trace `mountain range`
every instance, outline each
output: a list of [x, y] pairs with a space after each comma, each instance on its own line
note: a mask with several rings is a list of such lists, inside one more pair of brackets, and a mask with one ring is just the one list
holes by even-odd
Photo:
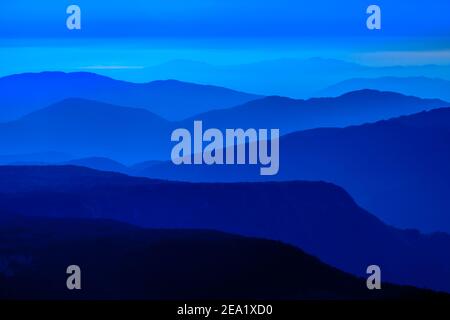
[[[358, 276], [365, 276], [365, 267], [370, 264], [379, 264], [387, 281], [450, 292], [450, 257], [446, 253], [450, 245], [450, 236], [442, 233], [423, 234], [416, 230], [395, 228], [412, 228], [427, 232], [450, 231], [449, 207], [448, 202], [450, 171], [446, 169], [450, 158], [450, 104], [444, 100], [419, 98], [398, 93], [363, 88], [334, 97], [303, 100], [274, 96], [263, 97], [210, 86], [194, 85], [176, 81], [159, 81], [146, 84], [131, 84], [88, 73], [43, 73], [18, 75], [0, 79], [1, 112], [11, 121], [0, 123], [0, 159], [0, 163], [25, 166], [0, 166], [0, 208], [7, 213], [44, 217], [112, 219], [150, 228], [214, 229], [246, 236], [278, 240], [306, 251], [332, 266]], [[283, 136], [280, 141], [280, 171], [276, 177], [261, 177], [255, 166], [175, 166], [167, 162], [171, 148], [170, 133], [177, 128], [191, 128], [194, 120], [202, 120], [205, 128], [280, 128]], [[388, 78], [392, 85], [406, 93], [410, 83], [430, 80]], [[436, 89], [441, 82], [435, 80], [418, 93], [424, 96]], [[328, 60], [343, 71], [354, 66]], [[353, 85], [351, 81], [334, 89]], [[187, 182], [172, 182], [154, 179], [174, 180]], [[354, 294], [352, 290], [338, 295]], [[133, 177], [113, 172], [120, 172], [138, 177]], [[23, 93], [31, 89], [30, 95]]]
[[383, 91], [391, 91], [407, 95], [417, 96], [423, 98], [436, 98], [448, 101], [450, 101], [450, 81], [436, 78], [418, 77], [382, 77], [378, 78], [361, 78], [349, 79], [336, 84], [325, 89], [319, 92], [316, 96], [338, 96], [350, 92], [365, 89], [371, 89]]
[[334, 185], [322, 182], [304, 182], [300, 181], [222, 184], [188, 183], [154, 180], [72, 166], [1, 166], [0, 171], [0, 208], [9, 215], [16, 213], [29, 216], [70, 218], [100, 218], [113, 219], [151, 228], [212, 229], [248, 236], [272, 239], [296, 246], [317, 257], [322, 261], [344, 271], [363, 276], [368, 265], [376, 264], [381, 267], [384, 281], [433, 289], [450, 291], [450, 256], [448, 252], [450, 236], [443, 234], [424, 234], [410, 230], [400, 230], [389, 226], [358, 206], [344, 190]]
[[[296, 100], [279, 97], [269, 97], [256, 100], [240, 106], [198, 114], [192, 118], [179, 122], [170, 122], [147, 110], [113, 105], [77, 98], [67, 99], [24, 116], [17, 120], [0, 124], [0, 135], [9, 138], [0, 141], [0, 150], [6, 155], [43, 154], [56, 151], [72, 155], [76, 158], [97, 157], [109, 158], [127, 164], [151, 160], [168, 160], [173, 144], [170, 140], [170, 133], [177, 128], [192, 128], [194, 120], [202, 120], [205, 128], [279, 128], [282, 134], [319, 127], [338, 127], [374, 121], [450, 105], [446, 102], [435, 99], [422, 99], [389, 92], [382, 92], [371, 90], [362, 90], [343, 95], [336, 98], [317, 98], [306, 100]], [[17, 157], [14, 162], [27, 162]]]
[[450, 174], [448, 163], [450, 162], [450, 108], [441, 108], [379, 122], [343, 128], [329, 128], [315, 129], [297, 132], [282, 137], [280, 141], [280, 169], [278, 175], [271, 177], [260, 177], [258, 167], [246, 165], [236, 167], [199, 165], [193, 166], [176, 166], [169, 162], [159, 164], [133, 173], [137, 175], [165, 179], [204, 182], [230, 182], [271, 180], [286, 181], [298, 179], [305, 180], [321, 180], [331, 182], [343, 187], [356, 199], [357, 203], [375, 214], [387, 223], [404, 228], [412, 228], [428, 231], [441, 231], [450, 232], [450, 205], [448, 201]]
[[15, 121], [0, 124], [0, 135], [8, 138], [0, 141], [0, 149], [5, 154], [18, 154], [41, 153], [51, 150], [75, 155], [79, 157], [103, 156], [125, 162], [136, 162], [151, 159], [167, 159], [170, 154], [170, 133], [173, 126], [170, 122], [144, 109], [122, 107], [86, 100], [73, 98], [65, 100], [40, 110], [31, 113]]
[[[146, 229], [107, 220], [66, 219], [36, 218], [10, 215], [3, 213], [0, 217], [0, 299], [13, 299], [90, 299], [114, 300], [119, 299], [155, 300], [218, 299], [366, 299], [449, 299], [449, 295], [439, 294], [433, 292], [383, 283], [382, 290], [367, 290], [365, 281], [328, 266], [297, 248], [273, 241], [251, 238], [204, 230], [174, 230]], [[80, 266], [82, 290], [68, 291], [65, 286], [67, 276], [64, 272], [73, 262]]]
[[262, 97], [210, 85], [200, 85], [173, 80], [155, 81], [147, 83], [133, 83], [117, 80], [96, 74], [83, 72], [68, 73], [58, 72], [43, 72], [41, 73], [29, 73], [13, 75], [0, 78], [0, 122], [11, 121], [29, 113], [70, 98], [77, 98], [130, 107], [139, 107], [157, 114], [169, 120], [180, 120], [201, 112], [235, 106]]
[[[384, 91], [396, 91], [425, 98], [440, 98], [446, 101], [447, 97], [443, 91], [447, 86], [442, 84], [450, 80], [450, 68], [445, 66], [412, 66], [372, 67], [331, 59], [313, 58], [304, 60], [294, 59], [285, 59], [265, 61], [249, 64], [230, 66], [214, 66], [198, 62], [182, 60], [172, 61], [159, 66], [147, 68], [144, 73], [150, 77], [142, 83], [127, 82], [88, 72], [74, 72], [70, 73], [56, 72], [28, 73], [13, 75], [0, 78], [0, 122], [15, 120], [22, 116], [65, 99], [78, 98], [123, 106], [144, 108], [171, 121], [179, 121], [199, 113], [236, 106], [266, 96], [276, 95], [294, 98], [309, 98], [314, 96], [333, 95], [361, 89], [378, 89]], [[324, 89], [341, 82], [356, 78], [362, 81], [367, 87], [350, 80], [352, 86], [339, 85], [353, 90], [330, 89], [329, 93]], [[373, 85], [365, 78], [381, 78], [377, 83], [381, 85]], [[383, 85], [384, 77], [389, 77], [389, 86]], [[258, 92], [259, 94], [249, 94], [244, 92]], [[211, 82], [219, 85], [212, 87]], [[178, 79], [183, 81], [160, 79]]]
[[[405, 228], [415, 228], [426, 231], [450, 231], [450, 221], [446, 213], [450, 208], [446, 200], [449, 188], [446, 182], [449, 176], [445, 168], [450, 155], [446, 151], [448, 143], [447, 127], [450, 120], [445, 108], [431, 113], [413, 113], [449, 105], [449, 103], [435, 99], [423, 99], [391, 92], [383, 92], [366, 89], [348, 93], [335, 98], [318, 98], [299, 100], [280, 97], [268, 97], [251, 101], [243, 105], [221, 110], [210, 111], [180, 122], [170, 122], [145, 109], [123, 107], [77, 98], [67, 99], [24, 116], [17, 120], [0, 124], [0, 136], [9, 138], [0, 140], [0, 162], [4, 164], [44, 165], [49, 164], [74, 164], [102, 170], [163, 179], [195, 181], [258, 181], [262, 179], [253, 168], [244, 166], [232, 167], [175, 166], [159, 161], [168, 160], [173, 143], [169, 140], [172, 130], [179, 127], [191, 128], [193, 120], [203, 120], [204, 127], [227, 128], [280, 128], [282, 134], [319, 127], [340, 127], [385, 119], [405, 114], [411, 114], [400, 122], [396, 119], [344, 129], [317, 129], [297, 133], [281, 139], [280, 173], [273, 178], [280, 180], [304, 179], [329, 181], [343, 187], [351, 193], [359, 204], [390, 224]], [[412, 119], [421, 128], [412, 127], [406, 119]]]
[[344, 94], [335, 98], [314, 98], [306, 100], [298, 100], [282, 97], [267, 97], [249, 102], [243, 105], [221, 110], [216, 110], [197, 115], [182, 122], [184, 127], [192, 127], [193, 120], [202, 120], [205, 127], [218, 128], [223, 130], [227, 128], [279, 128], [282, 134], [300, 130], [324, 127], [341, 127], [371, 122], [414, 113], [439, 107], [449, 107], [450, 103], [437, 99], [423, 99], [391, 92], [383, 92], [365, 89]]
[[[257, 93], [266, 96], [276, 95], [304, 99], [317, 96], [318, 92], [339, 82], [354, 78], [374, 78], [391, 76], [400, 77], [418, 77], [439, 78], [450, 81], [450, 65], [410, 65], [388, 66], [371, 66], [340, 60], [315, 57], [306, 59], [291, 58], [268, 60], [258, 62], [229, 65], [214, 65], [198, 61], [184, 60], [175, 60], [159, 65], [146, 68], [142, 70], [133, 70], [133, 77], [139, 76], [139, 72], [147, 79], [177, 79], [189, 82], [209, 84], [213, 84], [241, 91]], [[387, 91], [393, 91], [389, 87]]]

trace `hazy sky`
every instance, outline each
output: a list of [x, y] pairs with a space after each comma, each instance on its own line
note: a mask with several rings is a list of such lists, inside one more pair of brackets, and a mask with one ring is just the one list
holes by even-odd
[[386, 36], [450, 36], [450, 0], [377, 0], [371, 1], [361, 0], [336, 1], [332, 0], [187, 0], [70, 0], [0, 0], [0, 37], [25, 37], [72, 36], [65, 27], [65, 9], [70, 3], [81, 6], [83, 18], [83, 36], [107, 36], [111, 37], [126, 36], [187, 36], [191, 37], [208, 36], [246, 37], [340, 36], [370, 35], [365, 27], [365, 11], [368, 5], [377, 4], [382, 8], [383, 20], [382, 34]]
[[[273, 59], [323, 57], [373, 65], [450, 64], [450, 0], [378, 0], [374, 1], [358, 0], [337, 1], [331, 0], [130, 0], [0, 0], [0, 76], [14, 73], [49, 70], [72, 71], [96, 71], [142, 81], [149, 78], [142, 69], [178, 59], [192, 60], [221, 65], [249, 63]], [[366, 27], [366, 7], [371, 4], [378, 4], [382, 11], [382, 30], [369, 31]], [[81, 7], [82, 29], [69, 31], [66, 26], [66, 8], [73, 3]]]

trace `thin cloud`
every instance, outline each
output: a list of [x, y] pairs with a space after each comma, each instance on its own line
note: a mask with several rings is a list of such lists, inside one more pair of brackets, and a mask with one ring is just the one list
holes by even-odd
[[131, 66], [113, 65], [108, 65], [110, 66], [102, 65], [94, 65], [96, 66], [91, 66], [81, 67], [78, 69], [97, 70], [118, 70], [137, 69], [142, 69], [146, 67], [142, 66]]

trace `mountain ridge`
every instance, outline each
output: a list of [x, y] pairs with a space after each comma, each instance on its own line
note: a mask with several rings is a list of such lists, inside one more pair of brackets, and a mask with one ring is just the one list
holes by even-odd
[[[297, 131], [320, 127], [343, 127], [381, 120], [440, 107], [449, 107], [449, 103], [434, 99], [422, 99], [390, 92], [382, 92], [374, 90], [360, 90], [335, 98], [314, 98], [306, 100], [296, 100], [289, 98], [274, 96], [252, 101], [242, 105], [197, 115], [192, 118], [178, 122], [171, 122], [145, 109], [114, 105], [78, 98], [71, 98], [31, 113], [15, 121], [0, 124], [0, 135], [10, 137], [0, 142], [0, 148], [4, 154], [26, 154], [47, 152], [51, 150], [71, 154], [76, 158], [97, 157], [109, 158], [127, 164], [151, 160], [169, 160], [170, 150], [173, 145], [170, 139], [171, 132], [178, 128], [192, 128], [194, 120], [201, 120], [205, 128], [225, 129], [230, 128], [279, 128], [282, 135]], [[18, 158], [16, 162], [25, 162]]]
[[[408, 287], [400, 287], [383, 282], [383, 290], [367, 290], [364, 280], [344, 273], [323, 263], [299, 249], [276, 241], [246, 237], [208, 230], [145, 229], [109, 220], [100, 220], [36, 218], [0, 215], [0, 237], [2, 244], [0, 254], [0, 297], [8, 299], [208, 299], [404, 299], [449, 299], [449, 295]], [[76, 292], [70, 291], [57, 283], [65, 283], [64, 274], [59, 270], [64, 270], [71, 261], [76, 261], [83, 271], [83, 290]], [[22, 235], [25, 231], [28, 235], [25, 240]], [[117, 260], [118, 256], [127, 258]]]
[[397, 77], [389, 76], [391, 77], [369, 78], [355, 78], [342, 81], [318, 92], [318, 96], [338, 96], [344, 93], [362, 89], [362, 88], [386, 91], [386, 90], [393, 91], [407, 95], [412, 95], [423, 98], [436, 98], [448, 101], [450, 101], [450, 81], [438, 78], [431, 78], [422, 76], [418, 77]]
[[13, 75], [0, 78], [0, 95], [3, 105], [0, 111], [0, 121], [10, 121], [31, 112], [72, 97], [129, 107], [143, 108], [170, 120], [180, 120], [196, 113], [219, 108], [229, 107], [261, 97], [221, 87], [210, 85], [203, 85], [172, 80], [161, 80], [144, 83], [134, 83], [116, 79], [90, 72], [43, 72], [39, 73], [29, 73]]
[[145, 109], [124, 107], [77, 98], [71, 98], [36, 111], [12, 122], [0, 124], [0, 132], [11, 139], [0, 141], [0, 148], [6, 153], [11, 154], [38, 153], [47, 150], [52, 150], [75, 155], [79, 158], [96, 156], [97, 157], [107, 157], [127, 163], [134, 162], [151, 158], [167, 159], [170, 148], [169, 143], [160, 139], [160, 135], [169, 137], [172, 126], [170, 122]]
[[366, 266], [376, 263], [382, 267], [384, 279], [393, 283], [414, 285], [419, 287], [450, 291], [450, 256], [442, 254], [450, 245], [450, 236], [446, 234], [425, 235], [416, 231], [400, 230], [389, 226], [357, 205], [350, 195], [343, 188], [324, 182], [296, 181], [248, 183], [199, 183], [173, 182], [128, 176], [118, 173], [104, 172], [73, 166], [57, 166], [27, 167], [0, 166], [0, 206], [8, 212], [15, 212], [29, 216], [76, 218], [99, 218], [112, 219], [150, 228], [212, 229], [246, 236], [278, 240], [301, 248], [324, 262], [344, 271], [365, 277]]
[[289, 98], [277, 96], [269, 96], [227, 109], [211, 111], [194, 116], [182, 122], [186, 126], [195, 120], [202, 120], [206, 126], [223, 129], [228, 127], [243, 128], [279, 128], [283, 134], [308, 129], [322, 127], [343, 127], [382, 120], [440, 107], [449, 107], [450, 103], [437, 99], [423, 99], [392, 92], [388, 92], [366, 89], [346, 93], [334, 98], [323, 97], [319, 98], [311, 98], [306, 100]]
[[174, 180], [191, 181], [224, 182], [274, 180], [280, 181], [293, 180], [322, 180], [335, 183], [345, 188], [364, 207], [390, 224], [405, 228], [413, 228], [428, 231], [450, 231], [450, 221], [447, 214], [449, 207], [447, 194], [450, 190], [450, 172], [447, 164], [450, 160], [448, 145], [450, 141], [450, 108], [439, 108], [410, 115], [359, 125], [355, 125], [342, 128], [318, 128], [290, 133], [280, 138], [280, 170], [278, 175], [273, 177], [260, 177], [257, 169], [250, 166], [243, 166], [230, 168], [226, 166], [174, 166], [170, 163], [160, 164], [148, 169], [142, 169], [137, 175]]
[[448, 65], [389, 66], [381, 67], [364, 65], [337, 59], [316, 58], [297, 59], [299, 58], [267, 60], [256, 62], [228, 65], [214, 65], [196, 61], [173, 61], [144, 69], [146, 73], [151, 75], [153, 79], [159, 79], [176, 78], [184, 81], [202, 83], [212, 83], [222, 86], [260, 94], [265, 96], [272, 95], [288, 96], [294, 98], [308, 98], [312, 97], [325, 88], [342, 81], [352, 78], [371, 77], [394, 76], [402, 77], [419, 76], [435, 77], [450, 80], [450, 69]]

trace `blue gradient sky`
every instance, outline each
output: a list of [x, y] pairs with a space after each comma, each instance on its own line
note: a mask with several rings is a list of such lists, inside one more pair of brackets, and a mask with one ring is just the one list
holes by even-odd
[[[219, 65], [248, 63], [271, 59], [320, 57], [340, 59], [369, 65], [424, 64], [450, 64], [450, 0], [409, 1], [405, 0], [349, 0], [345, 1], [325, 0], [308, 1], [294, 0], [136, 0], [129, 1], [81, 0], [15, 0], [0, 2], [0, 75], [31, 71], [57, 70], [66, 71], [95, 70], [101, 73], [102, 69], [113, 75], [111, 70], [131, 70], [127, 75], [128, 80], [145, 80], [147, 76], [138, 70], [178, 59], [194, 60]], [[379, 4], [382, 10], [382, 31], [369, 31], [366, 27], [366, 9], [369, 4]], [[71, 4], [80, 5], [82, 12], [82, 31], [69, 31], [66, 27], [66, 7]]]
[[344, 37], [366, 35], [370, 32], [365, 27], [365, 10], [369, 4], [379, 4], [383, 12], [383, 29], [381, 33], [386, 36], [450, 36], [450, 1], [446, 0], [394, 0], [378, 0], [374, 1], [360, 0], [334, 1], [330, 0], [304, 1], [300, 0], [135, 0], [130, 1], [82, 0], [16, 0], [0, 2], [0, 37], [28, 37], [71, 36], [65, 28], [65, 8], [70, 4], [77, 4], [82, 8], [84, 21], [83, 35], [96, 37], [141, 36], [156, 36], [195, 37], [203, 36], [250, 37], [290, 37], [307, 36]]

